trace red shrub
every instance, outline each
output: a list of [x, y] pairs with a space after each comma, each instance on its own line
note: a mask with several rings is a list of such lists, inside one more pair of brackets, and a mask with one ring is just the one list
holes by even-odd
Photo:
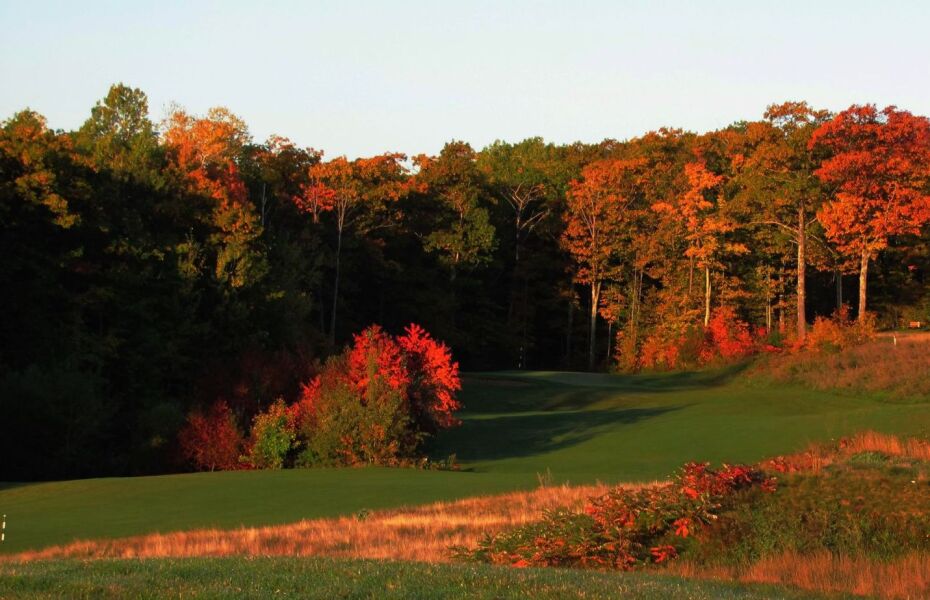
[[418, 325], [411, 323], [397, 340], [404, 353], [406, 365], [409, 375], [409, 388], [408, 392], [412, 416], [419, 427], [431, 432], [460, 423], [452, 414], [461, 407], [454, 394], [461, 389], [458, 363], [453, 361], [449, 347], [432, 339], [428, 332]]
[[346, 352], [346, 378], [363, 400], [367, 400], [371, 390], [371, 378], [376, 376], [381, 378], [385, 384], [393, 390], [405, 390], [410, 382], [410, 374], [407, 368], [404, 353], [396, 340], [384, 332], [379, 325], [373, 325], [353, 337], [353, 344]]
[[225, 401], [216, 401], [206, 413], [198, 411], [191, 412], [188, 416], [186, 424], [178, 434], [182, 455], [200, 470], [232, 470], [240, 468], [239, 458], [244, 444], [244, 439], [237, 426], [235, 418]]
[[700, 361], [705, 364], [719, 360], [725, 362], [730, 362], [751, 355], [755, 349], [755, 345], [748, 324], [738, 318], [733, 308], [724, 306], [715, 310], [705, 331], [705, 340], [700, 353]]
[[454, 395], [461, 388], [457, 363], [453, 361], [448, 347], [434, 340], [419, 325], [411, 324], [403, 336], [391, 337], [375, 324], [354, 337], [353, 344], [340, 356], [329, 360], [322, 373], [303, 387], [300, 400], [288, 409], [292, 421], [297, 424], [306, 448], [301, 463], [333, 464], [338, 456], [343, 463], [375, 462], [385, 464], [414, 459], [421, 443], [427, 435], [457, 424], [454, 413], [460, 406]]

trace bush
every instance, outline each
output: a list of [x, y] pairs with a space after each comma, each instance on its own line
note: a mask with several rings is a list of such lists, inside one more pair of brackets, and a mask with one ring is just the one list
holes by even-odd
[[420, 326], [410, 325], [403, 336], [393, 338], [377, 326], [372, 326], [354, 337], [353, 343], [341, 356], [330, 359], [319, 376], [304, 387], [301, 399], [291, 410], [293, 420], [297, 423], [299, 440], [305, 446], [299, 461], [301, 465], [330, 464], [376, 464], [395, 465], [412, 463], [417, 459], [424, 440], [442, 428], [457, 425], [453, 412], [460, 407], [454, 395], [460, 388], [458, 368], [446, 346], [435, 341]]
[[409, 374], [408, 393], [412, 417], [418, 429], [433, 433], [441, 429], [459, 424], [453, 413], [461, 407], [454, 396], [461, 388], [458, 372], [458, 364], [452, 360], [451, 351], [446, 345], [433, 340], [425, 330], [416, 324], [411, 324], [397, 340], [405, 356], [405, 365]]
[[244, 462], [254, 468], [263, 469], [279, 469], [283, 467], [287, 456], [294, 446], [296, 438], [295, 425], [286, 405], [283, 400], [279, 399], [269, 407], [267, 411], [258, 414], [254, 418], [246, 456], [242, 457]]
[[239, 458], [244, 444], [243, 437], [237, 426], [235, 418], [225, 401], [216, 401], [207, 412], [195, 411], [188, 415], [187, 422], [178, 435], [182, 455], [200, 470], [231, 470], [240, 468]]
[[345, 378], [345, 357], [337, 357], [329, 361], [321, 374], [308, 389], [304, 399], [312, 408], [303, 412], [298, 429], [304, 448], [298, 460], [299, 466], [317, 466], [377, 464], [395, 466], [415, 454], [419, 439], [412, 427], [404, 398], [398, 390], [392, 388], [382, 376], [374, 372], [367, 382], [362, 397]]
[[805, 348], [817, 351], [835, 352], [851, 348], [862, 344], [872, 339], [875, 334], [875, 325], [874, 316], [869, 313], [863, 321], [849, 319], [850, 311], [848, 305], [843, 305], [831, 318], [817, 317], [814, 322], [805, 340]]
[[[560, 509], [545, 515], [541, 521], [487, 538], [464, 556], [486, 562], [516, 566], [552, 566], [605, 568], [629, 570], [664, 564], [679, 556], [686, 558], [685, 570], [693, 574], [714, 573], [721, 567], [740, 572], [764, 559], [788, 555], [802, 557], [826, 554], [886, 560], [930, 550], [930, 497], [927, 493], [927, 478], [930, 473], [930, 442], [918, 439], [905, 440], [873, 432], [865, 432], [830, 445], [818, 445], [796, 455], [770, 459], [755, 467], [727, 466], [714, 471], [705, 464], [686, 464], [673, 483], [636, 489], [618, 488], [589, 501], [583, 512]], [[772, 472], [780, 476], [777, 490]]]
[[709, 323], [705, 330], [704, 342], [700, 351], [700, 360], [703, 365], [716, 362], [729, 363], [749, 356], [756, 351], [756, 345], [750, 332], [748, 324], [738, 318], [735, 310], [731, 307], [723, 306], [714, 310]]
[[591, 499], [582, 514], [563, 509], [549, 514], [542, 521], [485, 539], [471, 556], [479, 561], [517, 566], [565, 566], [629, 570], [666, 562], [678, 556], [694, 537], [713, 524], [722, 512], [737, 504], [741, 498], [757, 491], [774, 492], [774, 480], [757, 469], [739, 465], [713, 470], [706, 464], [690, 463], [685, 465], [673, 483], [632, 490], [617, 488], [600, 497]]
[[[649, 370], [670, 370], [716, 364], [728, 364], [750, 356], [763, 348], [768, 349], [771, 345], [757, 343], [747, 323], [738, 318], [735, 310], [731, 307], [723, 306], [714, 310], [711, 320], [706, 328], [696, 325], [685, 325], [673, 321], [658, 326], [645, 339], [639, 352], [638, 368]], [[629, 364], [629, 348], [623, 347], [623, 355], [618, 357], [618, 362]], [[756, 336], [761, 339], [769, 334], [763, 332]], [[623, 340], [618, 333], [618, 349]]]

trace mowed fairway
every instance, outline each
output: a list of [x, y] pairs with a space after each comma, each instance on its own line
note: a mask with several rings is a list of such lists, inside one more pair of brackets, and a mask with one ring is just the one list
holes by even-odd
[[0, 490], [0, 512], [8, 514], [7, 539], [0, 552], [8, 553], [86, 538], [114, 537], [206, 527], [234, 528], [239, 526], [273, 524], [534, 487], [542, 476], [554, 482], [646, 481], [666, 478], [686, 460], [748, 461], [801, 448], [810, 441], [828, 439], [866, 428], [899, 433], [925, 433], [930, 427], [928, 404], [897, 404], [795, 389], [744, 385], [730, 373], [717, 373], [626, 376], [542, 372], [473, 374], [464, 379], [462, 427], [442, 434], [431, 449], [437, 459], [456, 452], [463, 469], [460, 473], [377, 468], [208, 473], [136, 478], [114, 478], [35, 484], [4, 484]]

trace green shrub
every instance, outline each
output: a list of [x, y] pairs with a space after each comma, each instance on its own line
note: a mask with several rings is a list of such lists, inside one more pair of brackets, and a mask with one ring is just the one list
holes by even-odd
[[261, 469], [279, 469], [283, 467], [287, 456], [294, 446], [296, 437], [294, 425], [286, 405], [283, 400], [279, 399], [264, 412], [255, 416], [252, 427], [250, 442], [247, 455], [242, 459], [253, 467]]
[[318, 380], [312, 410], [301, 417], [299, 431], [304, 447], [298, 459], [298, 466], [360, 465], [365, 464], [396, 465], [414, 457], [419, 439], [411, 427], [411, 419], [405, 405], [405, 397], [385, 382], [382, 377], [374, 373], [367, 386], [366, 398], [360, 402], [358, 394], [342, 376], [344, 357], [338, 357], [328, 362]]

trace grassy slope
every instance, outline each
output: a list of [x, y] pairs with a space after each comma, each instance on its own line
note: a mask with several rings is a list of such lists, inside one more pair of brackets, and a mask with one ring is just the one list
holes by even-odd
[[216, 559], [97, 561], [93, 562], [64, 561], [42, 562], [23, 565], [0, 565], [0, 597], [5, 598], [224, 598], [345, 598], [492, 598], [496, 599], [533, 597], [539, 599], [636, 597], [643, 599], [816, 598], [824, 597], [775, 587], [711, 582], [637, 574], [611, 574], [550, 569], [516, 569], [474, 565], [443, 565], [314, 559], [271, 558], [249, 559]]
[[811, 440], [830, 438], [864, 428], [904, 433], [924, 432], [930, 425], [930, 413], [923, 404], [900, 405], [797, 389], [746, 387], [722, 376], [686, 374], [630, 377], [567, 373], [471, 375], [466, 381], [462, 399], [468, 410], [463, 427], [443, 434], [433, 451], [438, 457], [455, 451], [468, 472], [437, 472], [379, 469], [295, 470], [272, 472], [238, 472], [134, 478], [117, 478], [9, 486], [0, 490], [0, 511], [8, 515], [7, 541], [0, 550], [5, 553], [88, 537], [108, 537], [209, 526], [222, 527], [278, 523], [400, 505], [420, 503], [536, 486], [538, 473], [551, 472], [556, 481], [584, 482], [662, 479], [687, 460], [749, 461], [799, 448]]

